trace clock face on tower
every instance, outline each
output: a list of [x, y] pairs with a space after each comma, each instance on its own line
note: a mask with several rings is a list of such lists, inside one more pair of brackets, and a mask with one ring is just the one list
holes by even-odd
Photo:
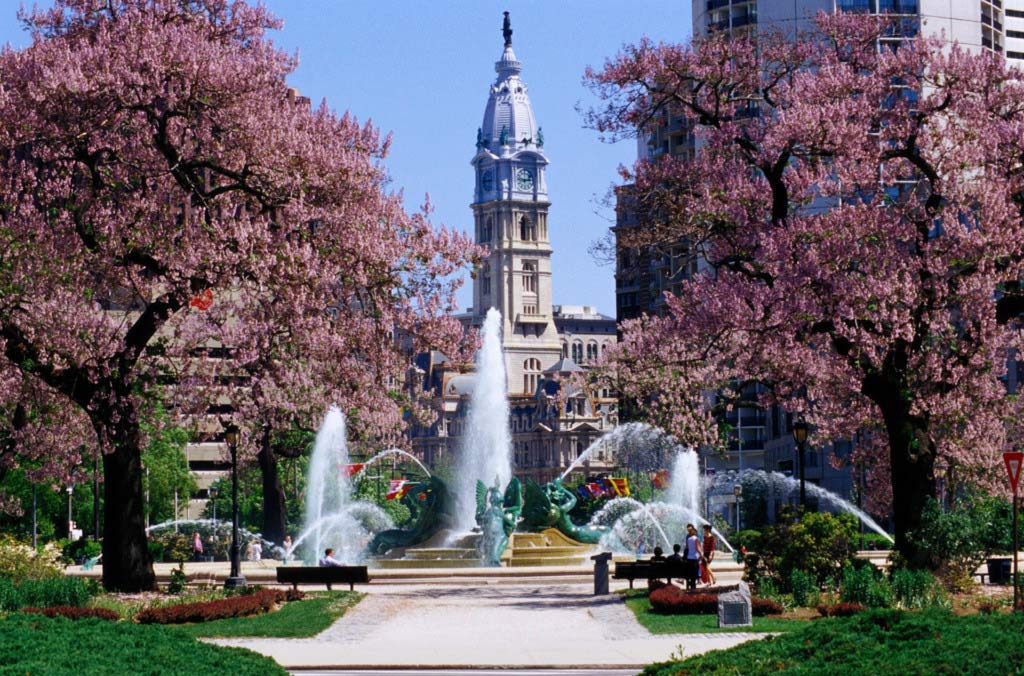
[[493, 173], [490, 169], [483, 172], [481, 179], [481, 184], [482, 190], [486, 192], [490, 192], [493, 188], [494, 181], [493, 180]]
[[529, 169], [521, 168], [516, 173], [516, 180], [518, 189], [522, 191], [529, 191], [533, 189], [534, 185], [534, 175]]

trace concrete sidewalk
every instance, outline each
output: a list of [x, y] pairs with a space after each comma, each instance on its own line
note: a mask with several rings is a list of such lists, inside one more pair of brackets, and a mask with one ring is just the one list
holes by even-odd
[[327, 630], [312, 639], [216, 639], [217, 644], [245, 647], [271, 657], [287, 669], [418, 668], [445, 669], [531, 667], [560, 668], [640, 668], [652, 662], [729, 647], [764, 635], [743, 633], [688, 635], [652, 635], [640, 625], [618, 595], [593, 597], [591, 585], [526, 582], [522, 584], [391, 585], [371, 588], [363, 601]]

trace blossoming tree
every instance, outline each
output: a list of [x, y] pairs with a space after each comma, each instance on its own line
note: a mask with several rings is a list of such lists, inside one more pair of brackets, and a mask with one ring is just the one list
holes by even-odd
[[58, 0], [52, 9], [27, 11], [22, 17], [33, 36], [30, 47], [0, 53], [0, 346], [9, 365], [42, 383], [85, 413], [102, 447], [106, 512], [103, 565], [104, 586], [124, 590], [150, 589], [155, 582], [142, 521], [139, 405], [150, 392], [172, 386], [182, 398], [211, 391], [212, 360], [219, 346], [256, 353], [282, 337], [295, 336], [336, 354], [349, 368], [329, 390], [344, 409], [350, 401], [371, 412], [395, 407], [378, 378], [395, 374], [394, 344], [383, 339], [397, 327], [428, 327], [434, 333], [454, 330], [441, 316], [451, 303], [447, 277], [474, 254], [468, 240], [406, 213], [380, 163], [389, 145], [373, 127], [302, 102], [285, 83], [297, 61], [274, 47], [264, 33], [280, 24], [261, 7], [235, 0]]
[[980, 55], [934, 40], [907, 41], [898, 51], [879, 47], [879, 38], [890, 28], [884, 20], [839, 14], [818, 16], [816, 31], [795, 38], [759, 29], [756, 39], [711, 37], [688, 46], [642, 43], [628, 48], [586, 78], [607, 105], [592, 113], [592, 123], [604, 133], [626, 133], [656, 122], [659, 115], [683, 116], [694, 131], [698, 150], [691, 162], [667, 158], [641, 163], [630, 173], [641, 228], [629, 246], [678, 241], [704, 261], [704, 270], [683, 282], [664, 315], [627, 322], [616, 362], [623, 391], [648, 402], [651, 412], [683, 438], [712, 444], [717, 438], [701, 394], [745, 381], [763, 382], [769, 391], [764, 400], [805, 415], [824, 438], [860, 438], [857, 460], [873, 468], [879, 493], [890, 489], [898, 548], [914, 566], [927, 560], [907, 536], [918, 524], [926, 498], [935, 494], [933, 469], [938, 458], [949, 464], [951, 477], [992, 486], [1000, 452], [1012, 442], [1006, 423], [1020, 413], [1002, 381], [1012, 349], [1021, 347], [1021, 278], [1024, 249], [1024, 76], [993, 54]]

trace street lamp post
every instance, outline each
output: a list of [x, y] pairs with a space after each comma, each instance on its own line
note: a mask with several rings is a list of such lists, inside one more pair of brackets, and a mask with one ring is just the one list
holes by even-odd
[[736, 514], [735, 523], [736, 531], [739, 532], [740, 528], [740, 511], [743, 498], [742, 497], [742, 484], [736, 483], [733, 487], [733, 493], [735, 497], [735, 504]]
[[212, 503], [212, 514], [214, 523], [213, 526], [213, 535], [216, 540], [217, 516], [217, 507], [216, 498], [218, 494], [218, 490], [215, 486], [211, 486], [208, 490], [209, 497]]
[[944, 512], [946, 507], [946, 478], [948, 469], [948, 465], [944, 460], [940, 459], [934, 463], [933, 470], [937, 485], [940, 510]]
[[806, 508], [805, 460], [805, 452], [808, 433], [808, 425], [804, 420], [799, 420], [792, 425], [792, 435], [796, 444], [797, 449], [800, 492], [800, 504], [802, 510]]
[[225, 440], [231, 452], [232, 478], [232, 536], [230, 548], [230, 575], [225, 581], [225, 588], [232, 588], [245, 587], [247, 583], [240, 569], [239, 528], [238, 495], [237, 456], [237, 447], [239, 436], [239, 428], [233, 424], [229, 424], [225, 431]]
[[73, 484], [66, 487], [67, 497], [67, 513], [68, 535], [69, 539], [73, 539], [73, 525], [72, 502], [72, 497], [74, 488]]

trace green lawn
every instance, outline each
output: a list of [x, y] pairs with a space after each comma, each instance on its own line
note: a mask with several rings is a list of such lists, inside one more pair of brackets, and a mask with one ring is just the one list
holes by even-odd
[[631, 590], [624, 592], [626, 604], [633, 612], [640, 624], [654, 634], [682, 634], [732, 632], [786, 632], [801, 628], [808, 624], [808, 620], [783, 619], [776, 617], [753, 617], [753, 627], [739, 627], [719, 628], [717, 615], [706, 614], [702, 615], [667, 615], [651, 612], [647, 590]]
[[892, 610], [873, 610], [848, 618], [823, 619], [805, 623], [801, 629], [684, 660], [654, 664], [645, 669], [642, 676], [758, 676], [764, 674], [868, 676], [903, 676], [925, 674], [933, 676], [1024, 675], [1024, 614], [985, 616], [979, 615], [959, 617], [942, 610], [911, 612]]
[[287, 672], [271, 659], [242, 648], [228, 648], [207, 644], [163, 627], [92, 619], [71, 620], [64, 618], [48, 618], [34, 614], [12, 613], [0, 622], [0, 676], [44, 675], [49, 676], [81, 676], [127, 674], [137, 676], [287, 676]]
[[297, 638], [314, 636], [328, 627], [350, 608], [357, 604], [364, 594], [358, 592], [334, 591], [311, 594], [301, 601], [287, 603], [280, 609], [271, 613], [248, 617], [217, 620], [208, 622], [174, 626], [175, 630], [197, 637], [268, 637]]

